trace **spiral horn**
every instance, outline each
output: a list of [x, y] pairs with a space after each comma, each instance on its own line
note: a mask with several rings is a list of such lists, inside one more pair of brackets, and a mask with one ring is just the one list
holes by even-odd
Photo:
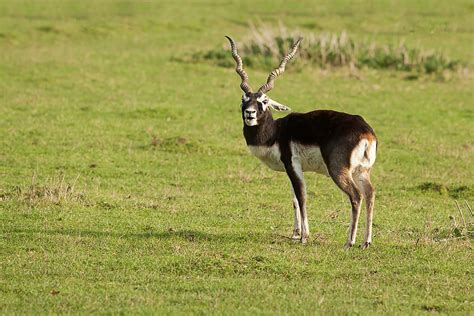
[[235, 70], [239, 75], [241, 77], [242, 81], [240, 85], [241, 88], [245, 93], [252, 92], [252, 90], [249, 85], [248, 82], [248, 76], [244, 70], [242, 60], [240, 56], [238, 55], [236, 45], [232, 38], [228, 36], [225, 36], [229, 41], [230, 42], [233, 59], [235, 60], [237, 65]]
[[295, 43], [292, 47], [289, 53], [285, 56], [283, 58], [280, 63], [279, 67], [273, 70], [268, 77], [267, 82], [259, 88], [258, 92], [261, 93], [266, 93], [272, 89], [274, 80], [285, 71], [285, 67], [287, 62], [291, 60], [295, 55], [300, 44], [303, 39], [301, 36]]

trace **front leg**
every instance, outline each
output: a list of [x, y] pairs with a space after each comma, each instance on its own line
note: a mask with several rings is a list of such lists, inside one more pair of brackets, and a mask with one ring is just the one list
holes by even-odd
[[299, 240], [301, 237], [301, 217], [299, 203], [292, 185], [291, 189], [292, 191], [293, 202], [294, 214], [294, 228], [292, 238], [294, 240]]
[[[296, 200], [299, 207], [299, 211], [301, 223], [301, 230], [301, 234], [300, 239], [303, 244], [307, 242], [307, 238], [309, 237], [309, 228], [306, 207], [306, 191], [304, 178], [300, 160], [294, 157], [289, 161], [285, 163], [285, 169], [290, 179]], [[295, 217], [295, 227], [296, 225], [296, 215]], [[296, 213], [296, 207], [295, 210]]]

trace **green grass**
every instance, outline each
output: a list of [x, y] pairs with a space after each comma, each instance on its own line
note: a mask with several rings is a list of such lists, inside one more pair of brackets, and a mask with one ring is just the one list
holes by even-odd
[[[349, 219], [349, 202], [328, 178], [307, 174], [311, 239], [305, 246], [288, 241], [293, 221], [289, 182], [284, 175], [268, 170], [247, 152], [241, 131], [239, 79], [234, 70], [205, 63], [178, 62], [185, 55], [227, 46], [224, 34], [232, 35], [238, 42], [248, 35], [248, 19], [273, 24], [282, 19], [287, 27], [334, 33], [349, 30], [352, 38], [392, 44], [404, 39], [407, 46], [432, 49], [472, 64], [474, 6], [468, 1], [386, 1], [354, 3], [347, 1], [299, 1], [291, 6], [285, 1], [185, 1], [8, 1], [0, 2], [0, 314], [132, 313], [179, 314], [349, 314], [423, 313], [472, 314], [474, 307], [472, 280], [472, 235], [457, 236], [451, 217], [459, 219], [454, 200], [473, 202], [474, 172], [473, 78], [471, 70], [442, 82], [421, 78], [409, 82], [395, 71], [363, 70], [359, 81], [343, 70], [293, 69], [289, 63], [287, 72], [277, 80], [270, 96], [300, 112], [321, 108], [361, 114], [374, 127], [380, 142], [372, 180], [377, 189], [373, 247], [366, 251], [359, 249], [343, 250]], [[247, 69], [253, 86], [263, 83], [270, 69]]]

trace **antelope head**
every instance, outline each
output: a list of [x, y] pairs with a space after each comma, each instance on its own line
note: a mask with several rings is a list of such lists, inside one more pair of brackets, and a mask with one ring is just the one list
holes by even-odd
[[232, 55], [237, 64], [236, 71], [242, 79], [240, 86], [244, 93], [242, 97], [241, 109], [242, 113], [242, 118], [246, 126], [257, 126], [259, 122], [266, 114], [268, 108], [270, 107], [277, 111], [291, 111], [290, 108], [271, 99], [265, 94], [273, 88], [274, 80], [285, 71], [286, 63], [294, 57], [299, 46], [303, 38], [299, 38], [292, 47], [290, 51], [281, 61], [279, 67], [273, 70], [269, 75], [266, 83], [259, 88], [257, 92], [254, 93], [248, 83], [248, 76], [243, 68], [242, 58], [238, 55], [236, 45], [232, 38], [226, 36], [230, 43], [231, 47]]

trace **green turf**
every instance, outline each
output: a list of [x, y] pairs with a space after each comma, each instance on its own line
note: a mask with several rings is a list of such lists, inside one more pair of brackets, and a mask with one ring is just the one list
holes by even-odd
[[[474, 5], [469, 1], [323, 1], [299, 1], [291, 5], [286, 1], [4, 1], [0, 2], [0, 314], [126, 313], [187, 314], [350, 314], [422, 313], [427, 312], [473, 314], [474, 308], [471, 237], [453, 238], [453, 216], [461, 222], [454, 200], [474, 202], [474, 111], [472, 70], [451, 75], [445, 82], [427, 76], [409, 81], [395, 71], [363, 70], [359, 81], [343, 70], [306, 69], [288, 72], [278, 79], [270, 96], [300, 112], [321, 108], [361, 114], [374, 127], [380, 143], [372, 180], [377, 189], [373, 247], [366, 251], [359, 249], [343, 250], [349, 219], [349, 202], [328, 178], [307, 173], [311, 238], [305, 246], [288, 241], [293, 221], [289, 181], [285, 175], [268, 170], [247, 152], [241, 130], [239, 78], [232, 69], [209, 64], [178, 61], [195, 52], [203, 52], [227, 45], [224, 34], [231, 35], [238, 41], [249, 34], [248, 21], [276, 24], [282, 19], [287, 27], [316, 32], [340, 32], [345, 29], [353, 38], [391, 44], [404, 39], [407, 45], [437, 50], [472, 65], [474, 57]], [[268, 73], [261, 69], [247, 69], [253, 86], [263, 83]]]

